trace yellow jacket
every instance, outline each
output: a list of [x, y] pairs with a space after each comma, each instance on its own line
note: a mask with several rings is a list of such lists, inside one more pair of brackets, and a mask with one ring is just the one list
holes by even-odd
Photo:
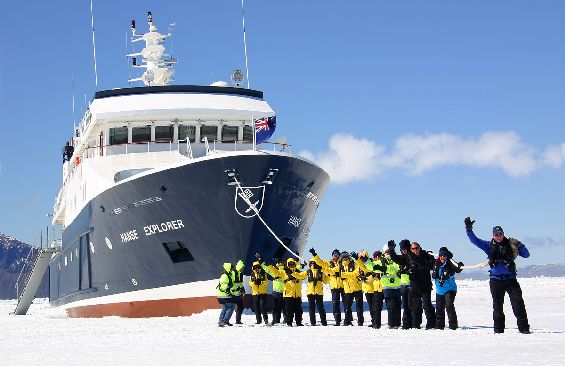
[[[383, 272], [379, 270], [374, 267], [372, 271], [377, 273], [377, 275], [372, 277], [374, 278], [373, 283], [374, 291], [377, 292], [383, 292], [383, 288], [381, 280], [381, 275], [382, 277]], [[383, 266], [382, 265], [382, 260], [373, 260], [373, 265]]]
[[358, 259], [357, 262], [357, 266], [358, 264], [360, 270], [360, 274], [361, 288], [363, 293], [373, 293], [375, 292], [374, 287], [374, 277], [371, 273], [372, 271], [365, 264], [362, 260]]
[[[249, 283], [252, 290], [252, 295], [258, 295], [267, 293], [268, 279], [264, 270], [262, 268], [258, 270], [252, 269], [252, 272], [249, 278]], [[261, 264], [257, 261], [253, 263], [253, 267]]]
[[288, 265], [292, 261], [296, 263], [291, 257], [287, 261], [287, 267], [283, 270], [279, 270], [270, 264], [268, 268], [270, 273], [274, 274], [282, 278], [285, 282], [284, 287], [283, 297], [292, 298], [301, 298], [302, 294], [302, 280], [307, 278], [307, 272], [301, 272], [297, 269], [291, 270]]
[[329, 281], [330, 285], [330, 289], [339, 289], [344, 288], [343, 281], [341, 277], [340, 268], [340, 263], [338, 259], [338, 261], [330, 260], [322, 260], [319, 256], [315, 255], [312, 259], [317, 264], [322, 267], [322, 271], [326, 273], [330, 276]]
[[309, 270], [306, 271], [308, 280], [307, 293], [309, 295], [323, 295], [323, 291], [324, 289], [323, 285], [328, 283], [330, 276], [326, 273], [321, 270], [313, 268], [312, 269], [312, 265]]
[[340, 266], [341, 270], [341, 276], [343, 281], [344, 291], [346, 293], [352, 293], [357, 291], [361, 291], [361, 284], [358, 277], [360, 276], [360, 267], [356, 263], [349, 259], [343, 259]]

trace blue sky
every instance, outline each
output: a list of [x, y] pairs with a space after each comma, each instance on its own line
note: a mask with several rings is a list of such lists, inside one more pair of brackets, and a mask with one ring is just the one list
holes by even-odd
[[[518, 265], [565, 262], [557, 253], [565, 248], [565, 3], [561, 1], [353, 1], [347, 2], [246, 0], [246, 22], [251, 88], [262, 90], [278, 116], [275, 138], [285, 136], [296, 151], [318, 161], [332, 174], [332, 182], [321, 204], [308, 242], [328, 257], [332, 249], [380, 249], [387, 240], [409, 238], [434, 251], [446, 244], [464, 263], [475, 264], [485, 256], [468, 242], [463, 225], [464, 216], [473, 216], [478, 236], [488, 238], [494, 225], [501, 225], [508, 235], [523, 240], [533, 255]], [[31, 243], [39, 227], [47, 225], [54, 197], [61, 183], [61, 147], [73, 131], [72, 96], [73, 75], [78, 120], [85, 96], [90, 100], [95, 90], [88, 0], [28, 3], [0, 0], [4, 36], [0, 54], [0, 231]], [[124, 55], [131, 18], [136, 18], [139, 30], [145, 29], [145, 12], [151, 9], [160, 30], [175, 21], [174, 54], [181, 62], [176, 69], [176, 84], [208, 84], [216, 80], [228, 80], [232, 69], [245, 67], [241, 25], [241, 1], [94, 1], [99, 90], [126, 86], [129, 70]]]

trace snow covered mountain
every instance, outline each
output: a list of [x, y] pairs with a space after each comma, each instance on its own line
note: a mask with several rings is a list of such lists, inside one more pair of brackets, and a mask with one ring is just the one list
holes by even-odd
[[[0, 299], [12, 299], [16, 297], [16, 293], [15, 284], [26, 258], [31, 250], [38, 250], [29, 245], [19, 241], [14, 238], [0, 232]], [[48, 285], [47, 276], [45, 276], [41, 286], [37, 293], [37, 297], [44, 297], [48, 296]]]
[[[554, 264], [532, 265], [524, 267], [517, 267], [518, 278], [545, 277], [565, 277], [565, 264]], [[484, 269], [464, 271], [457, 275], [458, 278], [465, 279], [484, 280], [489, 278], [488, 269], [490, 268], [482, 268]]]

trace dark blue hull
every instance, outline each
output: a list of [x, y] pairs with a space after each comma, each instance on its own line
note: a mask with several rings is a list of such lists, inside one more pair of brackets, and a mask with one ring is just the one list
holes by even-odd
[[[265, 258], [286, 257], [290, 255], [274, 238], [238, 193], [247, 194], [259, 210], [259, 214], [282, 241], [295, 252], [302, 252], [319, 203], [329, 182], [329, 177], [322, 169], [305, 160], [285, 154], [244, 153], [218, 156], [192, 161], [188, 164], [133, 178], [107, 190], [89, 202], [73, 222], [63, 232], [63, 251], [53, 258], [50, 267], [50, 300], [55, 305], [66, 305], [71, 316], [93, 316], [112, 315], [135, 316], [185, 315], [210, 307], [215, 295], [215, 287], [208, 285], [219, 276], [224, 262], [234, 262], [243, 258], [248, 273], [257, 251]], [[205, 283], [203, 293], [178, 293], [177, 299], [206, 299], [192, 309], [190, 304], [165, 306], [154, 293], [143, 306], [132, 306], [152, 289], [165, 288], [175, 289], [176, 284]], [[235, 171], [243, 190], [229, 180], [226, 171]], [[271, 184], [262, 183], [270, 170], [276, 172]], [[128, 304], [118, 310], [110, 304]], [[130, 300], [122, 294], [134, 294]], [[168, 295], [167, 302], [175, 296]], [[95, 300], [104, 298], [99, 304]]]

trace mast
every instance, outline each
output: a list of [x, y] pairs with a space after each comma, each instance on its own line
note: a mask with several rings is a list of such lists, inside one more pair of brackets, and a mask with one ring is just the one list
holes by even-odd
[[[156, 27], [153, 22], [153, 17], [151, 11], [147, 11], [147, 15], [149, 28], [149, 32], [141, 35], [136, 34], [135, 19], [131, 24], [132, 36], [131, 43], [145, 41], [145, 46], [140, 52], [125, 55], [132, 58], [132, 68], [145, 68], [144, 74], [137, 78], [129, 79], [128, 82], [140, 81], [147, 86], [162, 86], [167, 85], [173, 81], [174, 70], [173, 65], [179, 62], [165, 54], [165, 47], [162, 45], [166, 39], [172, 36], [171, 32], [164, 35], [158, 32]], [[138, 63], [137, 56], [142, 56], [141, 62]], [[169, 59], [164, 59], [164, 57], [169, 57]]]

